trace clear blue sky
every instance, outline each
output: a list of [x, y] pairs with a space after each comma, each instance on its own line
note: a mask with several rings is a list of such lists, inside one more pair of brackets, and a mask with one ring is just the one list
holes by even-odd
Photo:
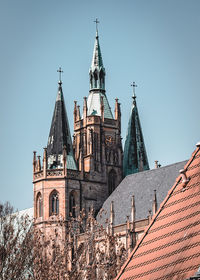
[[92, 0], [0, 0], [0, 32], [1, 36], [0, 51], [0, 153], [1, 157], [0, 166], [1, 173], [0, 190], [0, 201], [4, 202], [8, 200], [18, 209], [24, 209], [32, 206], [33, 191], [32, 182], [32, 153], [34, 149], [42, 154], [42, 148], [46, 146], [56, 97], [58, 76], [56, 71], [60, 65], [64, 69], [63, 82], [63, 88], [67, 110], [72, 132], [73, 132], [73, 101], [77, 100], [82, 107], [83, 97], [88, 95], [89, 84], [88, 71], [91, 63], [95, 34], [95, 25], [92, 21], [97, 17], [100, 21], [99, 28], [100, 42], [106, 74], [106, 89], [110, 105], [114, 110], [114, 100], [117, 96], [121, 101], [122, 113], [122, 135], [124, 139], [131, 105], [131, 89], [130, 85], [133, 80], [137, 83], [137, 100], [150, 166], [154, 167], [154, 160], [159, 160], [162, 166], [189, 158], [195, 147], [196, 142], [200, 140], [199, 108], [200, 100], [200, 91], [199, 86], [200, 78], [200, 0], [104, 0], [100, 1]]

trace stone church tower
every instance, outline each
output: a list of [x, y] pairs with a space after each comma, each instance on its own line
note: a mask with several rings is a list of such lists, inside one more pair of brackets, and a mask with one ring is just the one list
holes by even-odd
[[88, 98], [84, 97], [83, 114], [80, 113], [80, 108], [75, 100], [74, 113], [74, 131], [73, 144], [71, 137], [68, 119], [65, 107], [61, 77], [58, 83], [58, 91], [48, 141], [47, 148], [44, 148], [43, 161], [34, 151], [33, 164], [34, 206], [34, 211], [35, 225], [45, 228], [47, 230], [52, 227], [52, 222], [55, 217], [62, 216], [63, 220], [68, 220], [71, 216], [75, 217], [83, 208], [87, 213], [92, 207], [97, 214], [103, 203], [121, 181], [122, 179], [122, 169], [123, 155], [121, 139], [121, 116], [120, 105], [116, 98], [114, 118], [106, 96], [105, 85], [105, 70], [100, 49], [98, 31], [96, 35], [92, 62], [89, 73], [90, 81], [90, 89]]

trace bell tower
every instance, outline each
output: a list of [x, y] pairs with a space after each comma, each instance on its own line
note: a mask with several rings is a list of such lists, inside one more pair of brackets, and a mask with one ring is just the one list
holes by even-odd
[[121, 115], [120, 104], [116, 98], [115, 105], [114, 118], [110, 108], [105, 89], [105, 71], [102, 58], [99, 41], [98, 30], [96, 30], [94, 49], [91, 66], [89, 72], [90, 83], [89, 96], [84, 98], [82, 114], [76, 100], [74, 104], [74, 126], [73, 145], [72, 142], [69, 123], [65, 106], [61, 76], [62, 71], [59, 67], [59, 78], [57, 95], [47, 145], [44, 149], [43, 160], [40, 161], [40, 156], [36, 157], [36, 152], [34, 152], [33, 165], [34, 203], [34, 212], [35, 224], [39, 226], [52, 228], [52, 221], [60, 216], [66, 221], [72, 217], [77, 217], [81, 210], [85, 209], [86, 215], [92, 208], [96, 214], [104, 202], [122, 180], [122, 169], [123, 155], [121, 139]]
[[[74, 138], [73, 145], [75, 154], [75, 158], [79, 170], [87, 173], [94, 178], [96, 177], [107, 185], [106, 192], [107, 196], [111, 193], [122, 180], [122, 167], [123, 155], [121, 139], [121, 115], [120, 104], [116, 98], [115, 103], [115, 111], [114, 118], [106, 95], [105, 84], [105, 78], [106, 74], [103, 62], [99, 40], [98, 30], [96, 27], [96, 33], [92, 61], [89, 73], [89, 80], [90, 88], [88, 98], [84, 97], [82, 118], [80, 112], [80, 108], [75, 100], [74, 111]], [[98, 22], [96, 19], [96, 25]]]

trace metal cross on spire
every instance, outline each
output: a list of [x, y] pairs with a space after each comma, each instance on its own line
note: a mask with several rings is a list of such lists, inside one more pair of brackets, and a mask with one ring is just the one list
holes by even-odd
[[97, 17], [95, 21], [94, 21], [96, 24], [96, 32], [98, 32], [98, 24], [99, 22]]
[[61, 75], [63, 72], [63, 71], [60, 66], [59, 69], [56, 71], [59, 72], [59, 80], [61, 83]]
[[135, 93], [135, 89], [137, 86], [135, 82], [134, 81], [131, 85], [133, 88], [133, 96], [134, 100], [136, 97]]

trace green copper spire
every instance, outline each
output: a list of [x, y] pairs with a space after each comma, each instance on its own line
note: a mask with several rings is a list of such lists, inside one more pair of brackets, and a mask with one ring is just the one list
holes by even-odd
[[103, 96], [104, 110], [104, 117], [106, 118], [113, 119], [113, 117], [105, 92], [105, 76], [106, 74], [105, 69], [103, 65], [103, 61], [100, 48], [98, 32], [97, 25], [98, 21], [96, 18], [96, 34], [94, 47], [92, 61], [91, 66], [89, 71], [90, 83], [90, 92], [87, 100], [88, 114], [89, 115], [96, 115], [100, 116], [101, 114], [101, 99]]
[[133, 97], [132, 95], [133, 101], [131, 110], [131, 114], [129, 120], [127, 133], [125, 143], [124, 150], [123, 171], [124, 177], [130, 174], [131, 174], [146, 170], [149, 170], [149, 165], [143, 137], [137, 106], [136, 102], [135, 87], [136, 87], [135, 83], [132, 84], [133, 88]]
[[96, 89], [105, 90], [105, 69], [103, 65], [103, 61], [100, 48], [98, 32], [97, 24], [100, 22], [96, 19], [96, 36], [95, 41], [93, 54], [92, 61], [89, 73], [90, 75], [90, 90]]

